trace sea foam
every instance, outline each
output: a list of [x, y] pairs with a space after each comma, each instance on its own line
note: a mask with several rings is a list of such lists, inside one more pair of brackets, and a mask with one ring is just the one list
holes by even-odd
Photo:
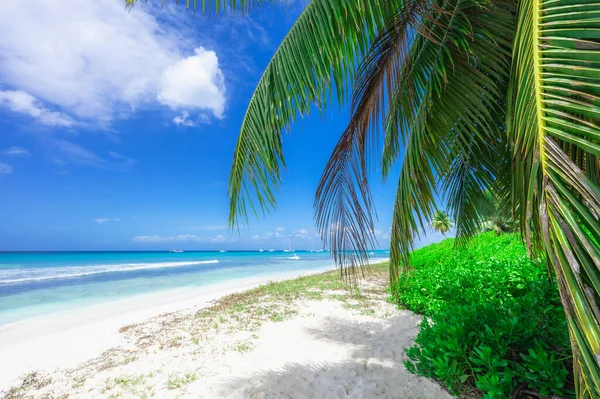
[[0, 270], [0, 284], [12, 284], [28, 282], [67, 278], [74, 278], [99, 274], [125, 272], [153, 269], [180, 267], [219, 263], [219, 260], [208, 260], [204, 261], [166, 262], [140, 263], [129, 263], [104, 265], [74, 266], [55, 268], [40, 268]]

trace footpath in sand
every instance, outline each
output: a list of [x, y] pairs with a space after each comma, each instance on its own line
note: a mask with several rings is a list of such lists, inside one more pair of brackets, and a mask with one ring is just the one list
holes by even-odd
[[47, 369], [29, 373], [10, 389], [3, 392], [4, 398], [227, 398], [233, 399], [302, 398], [416, 398], [431, 399], [452, 397], [436, 383], [409, 373], [404, 367], [405, 351], [417, 333], [418, 316], [388, 303], [385, 288], [386, 274], [383, 266], [375, 266], [367, 281], [351, 292], [345, 289], [337, 273], [331, 272], [270, 284], [251, 290], [226, 296], [211, 303], [156, 316], [146, 321], [121, 327], [119, 345], [72, 369]]

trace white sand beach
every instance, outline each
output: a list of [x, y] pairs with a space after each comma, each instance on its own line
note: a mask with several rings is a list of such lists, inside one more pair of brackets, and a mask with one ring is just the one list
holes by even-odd
[[435, 383], [408, 373], [403, 366], [404, 352], [416, 334], [420, 318], [385, 301], [385, 291], [372, 289], [372, 281], [361, 288], [365, 294], [358, 300], [352, 299], [347, 290], [331, 289], [332, 285], [308, 289], [305, 293], [292, 295], [275, 285], [260, 298], [244, 302], [244, 294], [214, 302], [218, 298], [255, 287], [269, 280], [282, 280], [297, 277], [297, 273], [204, 287], [200, 290], [180, 290], [93, 306], [54, 317], [35, 319], [6, 326], [0, 330], [0, 392], [7, 397], [98, 398], [120, 397], [205, 398], [451, 398]]

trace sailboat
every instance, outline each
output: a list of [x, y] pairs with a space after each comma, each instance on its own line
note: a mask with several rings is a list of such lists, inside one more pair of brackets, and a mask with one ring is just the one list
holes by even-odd
[[321, 252], [320, 250], [316, 250], [315, 247], [315, 240], [313, 237], [312, 245], [312, 249], [308, 251], [311, 252]]
[[228, 251], [225, 250], [221, 250], [218, 252], [224, 253]]
[[291, 248], [291, 239], [288, 239], [288, 249], [283, 250], [283, 252], [294, 252]]
[[184, 251], [180, 249], [176, 249], [174, 248], [168, 251], [171, 253], [183, 253]]
[[263, 252], [263, 249], [260, 249], [257, 251], [262, 252]]

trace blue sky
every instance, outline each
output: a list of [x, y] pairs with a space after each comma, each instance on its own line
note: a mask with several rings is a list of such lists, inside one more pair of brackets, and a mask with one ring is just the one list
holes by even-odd
[[[25, 0], [0, 4], [0, 250], [149, 250], [179, 247], [186, 249], [230, 249], [285, 248], [289, 237], [295, 249], [310, 248], [315, 236], [312, 202], [319, 176], [348, 118], [347, 110], [331, 111], [323, 120], [315, 114], [296, 123], [284, 141], [287, 167], [275, 212], [234, 234], [227, 230], [227, 180], [236, 138], [247, 104], [265, 66], [301, 10], [299, 6], [267, 6], [247, 16], [198, 16], [170, 4], [161, 10], [158, 1], [142, 2], [128, 14], [120, 0], [72, 1]], [[379, 217], [377, 231], [380, 248], [386, 248], [395, 192], [394, 177], [384, 186], [375, 175], [373, 191]], [[441, 237], [430, 234], [426, 243]]]

